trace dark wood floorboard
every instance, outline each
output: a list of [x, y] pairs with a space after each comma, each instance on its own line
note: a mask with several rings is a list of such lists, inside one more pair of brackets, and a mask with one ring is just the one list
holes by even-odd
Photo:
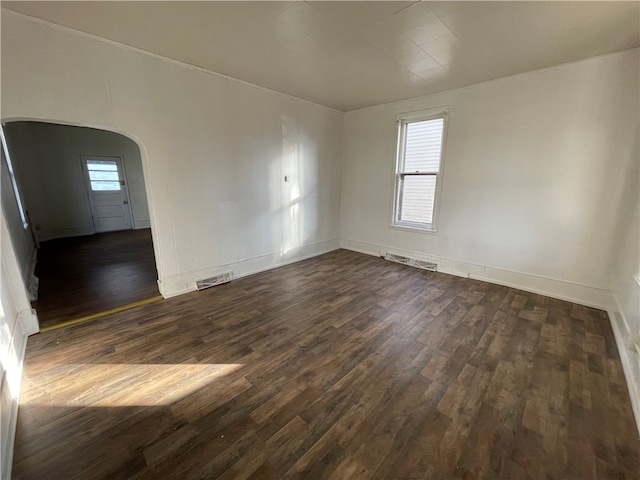
[[29, 338], [14, 457], [14, 479], [429, 479], [638, 479], [640, 470], [640, 443], [616, 346], [605, 312], [488, 283], [420, 270], [345, 250], [338, 251], [218, 286]]
[[96, 234], [87, 236], [57, 239], [41, 243], [35, 275], [39, 278], [38, 300], [32, 304], [37, 312], [41, 328], [112, 309], [159, 295], [157, 283], [157, 273], [150, 229], [140, 229]]

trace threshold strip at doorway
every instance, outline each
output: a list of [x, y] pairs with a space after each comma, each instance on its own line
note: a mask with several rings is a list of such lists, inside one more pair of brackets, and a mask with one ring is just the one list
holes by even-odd
[[131, 309], [140, 306], [156, 302], [164, 298], [160, 295], [154, 297], [129, 304], [86, 316], [45, 327], [40, 330], [40, 333], [45, 333], [54, 330], [86, 322], [112, 314]]

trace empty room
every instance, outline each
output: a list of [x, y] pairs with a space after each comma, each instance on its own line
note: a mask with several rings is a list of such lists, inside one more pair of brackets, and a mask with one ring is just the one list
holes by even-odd
[[1, 1], [1, 64], [2, 177], [0, 313], [1, 403], [0, 458], [2, 479], [581, 479], [640, 479], [640, 4], [636, 2], [551, 2], [301, 1], [105, 2]]

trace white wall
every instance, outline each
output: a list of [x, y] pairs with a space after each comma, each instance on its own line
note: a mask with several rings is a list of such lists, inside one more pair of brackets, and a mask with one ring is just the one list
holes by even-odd
[[23, 361], [28, 335], [35, 333], [39, 330], [36, 314], [31, 308], [25, 287], [30, 282], [35, 259], [36, 250], [30, 231], [24, 229], [10, 177], [4, 151], [0, 149], [1, 162], [0, 187], [1, 198], [0, 219], [0, 478], [9, 480], [13, 455], [13, 441], [15, 433]]
[[62, 237], [95, 234], [87, 192], [86, 183], [79, 155], [114, 155], [122, 157], [131, 203], [134, 228], [149, 228], [150, 222], [139, 147], [130, 139], [116, 133], [87, 128], [36, 122], [10, 122], [5, 125], [5, 132], [16, 175], [19, 181], [24, 202], [33, 225], [37, 225], [35, 231], [39, 241]]
[[24, 285], [29, 286], [32, 282], [37, 252], [30, 225], [25, 229], [20, 215], [14, 190], [4, 152], [1, 148], [0, 151], [1, 155], [0, 186], [1, 200], [2, 210], [5, 216], [8, 232], [12, 241], [13, 247], [16, 255], [16, 259]]
[[[615, 229], [617, 225], [621, 193], [638, 133], [638, 49], [491, 82], [455, 91], [350, 112], [345, 115], [342, 208], [342, 246], [374, 254], [388, 251], [436, 261], [442, 270], [492, 281], [604, 308], [608, 307]], [[414, 233], [390, 227], [393, 187], [395, 118], [397, 114], [442, 106], [451, 106], [437, 234]]]
[[612, 283], [612, 291], [614, 302], [609, 313], [617, 340], [619, 350], [631, 396], [639, 431], [640, 433], [640, 160], [640, 153], [637, 142], [635, 150], [628, 160], [627, 176], [621, 190], [621, 199], [618, 219], [617, 238], [615, 249], [617, 253], [614, 263]]
[[24, 354], [27, 342], [27, 336], [35, 333], [39, 330], [37, 318], [29, 303], [17, 260], [18, 256], [13, 246], [9, 232], [5, 215], [5, 204], [0, 211], [0, 478], [9, 480], [13, 456], [13, 449]]
[[33, 119], [102, 128], [126, 134], [140, 145], [162, 294], [169, 296], [194, 288], [194, 280], [229, 270], [238, 276], [339, 247], [342, 135], [342, 113], [83, 35], [2, 11], [2, 120]]

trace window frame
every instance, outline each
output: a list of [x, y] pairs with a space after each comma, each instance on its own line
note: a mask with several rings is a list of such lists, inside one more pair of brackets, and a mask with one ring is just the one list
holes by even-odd
[[[389, 227], [431, 234], [438, 233], [437, 225], [440, 201], [439, 200], [443, 179], [448, 128], [448, 120], [450, 112], [449, 106], [415, 112], [410, 112], [397, 115], [396, 120], [396, 132], [394, 156], [393, 189], [393, 202]], [[404, 158], [406, 135], [406, 125], [413, 123], [443, 118], [443, 130], [438, 173], [406, 173], [401, 170], [404, 164]], [[402, 185], [402, 178], [408, 175], [431, 176], [436, 176], [435, 190], [431, 224], [403, 221], [399, 219], [401, 205]]]

